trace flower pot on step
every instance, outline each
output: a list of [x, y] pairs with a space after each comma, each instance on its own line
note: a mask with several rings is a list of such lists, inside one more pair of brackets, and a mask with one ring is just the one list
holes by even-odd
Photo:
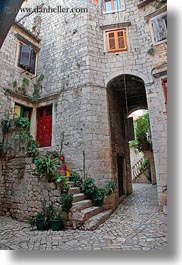
[[52, 219], [50, 220], [51, 226], [52, 231], [59, 231], [64, 229], [64, 223], [62, 219]]

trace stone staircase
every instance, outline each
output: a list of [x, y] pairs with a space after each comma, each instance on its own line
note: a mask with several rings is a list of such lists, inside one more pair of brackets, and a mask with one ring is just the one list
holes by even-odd
[[87, 199], [85, 195], [84, 194], [80, 192], [80, 188], [76, 187], [74, 187], [74, 182], [70, 182], [71, 187], [68, 193], [73, 195], [73, 204], [69, 214], [68, 219], [66, 223], [66, 226], [74, 229], [87, 230], [94, 230], [101, 224], [109, 218], [112, 212], [112, 210], [109, 206], [105, 205], [101, 206], [93, 206], [93, 204], [91, 200]]

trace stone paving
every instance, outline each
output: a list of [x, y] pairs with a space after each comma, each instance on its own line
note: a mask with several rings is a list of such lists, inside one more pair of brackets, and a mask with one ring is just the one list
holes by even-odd
[[16, 221], [8, 217], [0, 217], [0, 249], [3, 250], [117, 250], [137, 250], [163, 250], [167, 248], [167, 216], [160, 212], [158, 208], [156, 187], [148, 184], [134, 184], [134, 192], [123, 201], [107, 221], [94, 231], [88, 231], [70, 230], [55, 232], [51, 231], [32, 231], [26, 223]]

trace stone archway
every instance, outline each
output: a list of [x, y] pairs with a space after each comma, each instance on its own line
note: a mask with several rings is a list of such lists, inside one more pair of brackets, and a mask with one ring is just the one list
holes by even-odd
[[130, 74], [121, 74], [109, 81], [107, 87], [107, 92], [108, 110], [110, 130], [110, 143], [111, 147], [112, 167], [112, 171], [115, 178], [118, 182], [118, 200], [124, 195], [129, 195], [132, 191], [132, 183], [130, 161], [129, 145], [128, 136], [129, 133], [128, 128], [128, 115], [132, 112], [137, 109], [148, 109], [146, 94], [145, 85], [144, 81], [140, 77]]

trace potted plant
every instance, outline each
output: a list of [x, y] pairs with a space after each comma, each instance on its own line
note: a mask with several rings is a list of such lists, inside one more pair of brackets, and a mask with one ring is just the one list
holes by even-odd
[[59, 231], [64, 229], [64, 214], [60, 208], [53, 208], [52, 217], [51, 215], [50, 222], [52, 231]]
[[45, 214], [41, 212], [42, 213], [39, 213], [36, 217], [36, 222], [37, 230], [43, 231], [46, 230], [46, 218]]
[[93, 196], [93, 201], [95, 206], [102, 206], [103, 204], [104, 198], [106, 193], [106, 189], [104, 188], [97, 188], [96, 187], [95, 192]]
[[70, 210], [72, 206], [73, 199], [73, 195], [71, 194], [62, 194], [60, 200], [62, 211], [68, 213]]
[[92, 178], [86, 178], [88, 179], [84, 179], [81, 185], [81, 190], [89, 199], [93, 199], [93, 197], [95, 193], [97, 188], [94, 182], [95, 180]]
[[74, 186], [76, 187], [80, 187], [82, 183], [82, 181], [79, 174], [77, 174], [79, 173], [75, 171], [71, 171], [71, 177], [70, 175], [69, 180], [74, 182]]
[[61, 193], [63, 193], [67, 194], [69, 192], [70, 186], [68, 182], [67, 181], [63, 183], [62, 184], [61, 189]]
[[68, 193], [70, 186], [68, 181], [65, 176], [61, 176], [57, 175], [57, 177], [55, 181], [57, 185], [58, 188], [60, 188], [62, 193]]
[[48, 179], [54, 174], [56, 170], [59, 166], [59, 160], [56, 158], [53, 159], [50, 155], [46, 155], [46, 156], [36, 158], [34, 161], [35, 167], [36, 167], [35, 170], [37, 174], [41, 177], [46, 177]]

